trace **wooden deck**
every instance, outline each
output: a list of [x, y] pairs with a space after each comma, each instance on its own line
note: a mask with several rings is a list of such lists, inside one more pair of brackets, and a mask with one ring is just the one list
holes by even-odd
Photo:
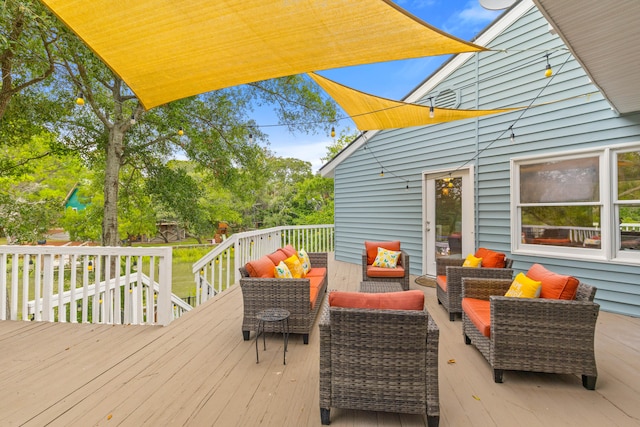
[[[0, 322], [0, 426], [91, 426], [95, 425], [154, 426], [176, 425], [195, 426], [320, 426], [318, 397], [319, 337], [317, 326], [310, 336], [309, 345], [302, 345], [302, 337], [294, 335], [290, 341], [286, 367], [282, 363], [282, 338], [278, 335], [267, 335], [267, 351], [260, 350], [260, 363], [256, 364], [254, 341], [244, 342], [241, 333], [242, 309], [241, 290], [237, 288], [223, 293], [166, 327], [59, 324], [36, 322]], [[446, 313], [436, 302], [435, 289], [413, 283], [411, 287], [425, 292], [429, 309], [440, 328], [440, 388], [441, 426], [640, 426], [640, 319], [600, 312], [597, 329], [596, 352], [599, 374], [596, 391], [587, 391], [576, 376], [505, 372], [504, 384], [495, 384], [489, 365], [475, 348], [463, 344], [460, 321], [450, 322]], [[424, 426], [425, 417], [416, 416], [331, 409], [332, 426]], [[330, 265], [329, 289], [356, 290], [360, 279], [360, 266], [332, 261]]]

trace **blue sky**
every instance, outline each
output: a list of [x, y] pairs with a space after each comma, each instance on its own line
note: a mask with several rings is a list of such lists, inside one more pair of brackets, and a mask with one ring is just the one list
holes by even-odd
[[[396, 100], [402, 99], [445, 61], [450, 56], [439, 56], [365, 65], [320, 71], [320, 74], [339, 83], [370, 94]], [[396, 4], [431, 25], [468, 42], [496, 18], [502, 12], [490, 11], [481, 7], [478, 0], [396, 0]], [[320, 158], [326, 155], [326, 147], [332, 143], [329, 135], [317, 134], [289, 133], [285, 127], [268, 127], [262, 129], [269, 134], [269, 149], [278, 156], [296, 158], [311, 162], [314, 173], [323, 164]], [[259, 126], [275, 125], [278, 121], [267, 111], [256, 111], [254, 118]], [[342, 120], [336, 126], [336, 135], [348, 127], [352, 134], [358, 130], [350, 120]]]

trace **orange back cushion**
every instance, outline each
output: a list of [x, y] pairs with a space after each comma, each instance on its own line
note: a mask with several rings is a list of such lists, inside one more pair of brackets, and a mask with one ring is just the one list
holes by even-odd
[[365, 241], [365, 247], [367, 255], [367, 264], [370, 265], [374, 262], [378, 253], [378, 247], [393, 251], [400, 251], [400, 241], [376, 242]]
[[287, 256], [288, 257], [295, 255], [297, 256], [297, 250], [290, 244], [285, 246], [283, 246], [285, 247], [278, 249], [284, 252]]
[[275, 277], [274, 273], [275, 265], [268, 256], [263, 256], [257, 260], [251, 261], [246, 264], [245, 267], [250, 276], [250, 277], [273, 278]]
[[487, 268], [505, 268], [505, 260], [506, 254], [490, 250], [486, 248], [479, 248], [475, 254], [475, 257], [482, 258], [482, 267]]
[[382, 293], [369, 293], [353, 292], [335, 291], [330, 293], [329, 298], [329, 304], [334, 307], [375, 309], [400, 310], [423, 310], [424, 306], [424, 293], [419, 290]]
[[542, 282], [540, 296], [540, 298], [572, 300], [576, 298], [575, 297], [579, 283], [578, 279], [572, 276], [558, 274], [548, 270], [540, 264], [534, 264], [525, 275], [533, 280]]
[[274, 252], [270, 254], [267, 255], [276, 266], [282, 261], [283, 261], [289, 257], [282, 249], [279, 249]]

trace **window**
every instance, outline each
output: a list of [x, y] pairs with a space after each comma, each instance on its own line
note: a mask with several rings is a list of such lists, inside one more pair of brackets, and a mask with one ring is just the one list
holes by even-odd
[[640, 263], [640, 148], [622, 150], [608, 148], [581, 154], [517, 160], [512, 162], [513, 183], [512, 230], [518, 230], [520, 236], [513, 239], [513, 249], [515, 253], [558, 254], [594, 258], [629, 260]]
[[620, 257], [625, 258], [629, 252], [633, 252], [640, 253], [640, 149], [635, 151], [619, 152], [615, 153], [615, 165], [617, 168], [614, 205], [616, 222], [619, 226], [617, 231], [616, 244]]

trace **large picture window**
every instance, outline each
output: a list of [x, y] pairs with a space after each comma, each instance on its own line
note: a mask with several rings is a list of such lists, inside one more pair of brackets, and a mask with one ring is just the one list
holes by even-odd
[[576, 255], [598, 258], [640, 261], [640, 148], [618, 150], [608, 148], [587, 153], [513, 161], [513, 192], [512, 221], [513, 229], [520, 233], [519, 238], [514, 238], [514, 252]]

